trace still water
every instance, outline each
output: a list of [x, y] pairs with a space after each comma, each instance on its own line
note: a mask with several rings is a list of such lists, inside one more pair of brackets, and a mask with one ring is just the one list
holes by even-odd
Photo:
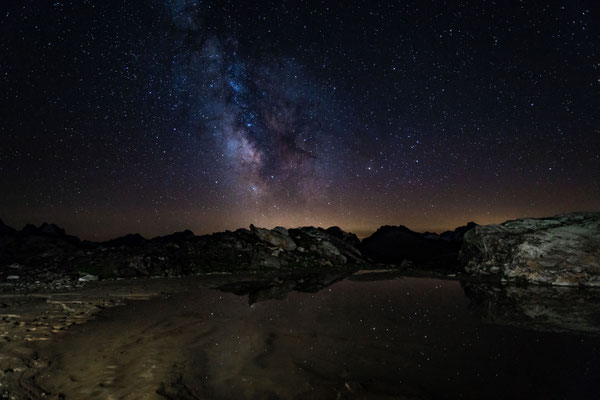
[[48, 362], [28, 379], [32, 387], [41, 388], [50, 398], [87, 399], [507, 399], [597, 399], [600, 394], [600, 318], [598, 293], [549, 289], [512, 289], [431, 279], [398, 278], [381, 280], [332, 279], [314, 293], [300, 292], [294, 283], [226, 285], [220, 288], [200, 283], [144, 300], [136, 300], [98, 313], [94, 320], [72, 327], [52, 340], [36, 343], [36, 357]]

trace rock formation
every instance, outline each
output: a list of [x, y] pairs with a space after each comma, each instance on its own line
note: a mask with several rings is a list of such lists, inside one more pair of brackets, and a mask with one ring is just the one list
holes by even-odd
[[566, 286], [600, 286], [600, 213], [571, 213], [548, 218], [529, 218], [513, 220], [497, 225], [479, 226], [465, 234], [463, 246], [460, 253], [460, 259], [467, 273], [477, 276], [495, 277], [503, 280]]
[[160, 276], [182, 276], [201, 273], [226, 272], [252, 272], [273, 273], [321, 271], [352, 271], [364, 268], [371, 264], [354, 245], [356, 237], [338, 229], [325, 230], [320, 228], [306, 227], [294, 229], [276, 228], [271, 230], [252, 226], [248, 229], [240, 229], [196, 237], [191, 231], [178, 232], [171, 235], [147, 239], [135, 233], [101, 243], [83, 242], [55, 225], [44, 224], [39, 227], [29, 225], [19, 232], [2, 225], [0, 231], [0, 285], [28, 289], [36, 282], [46, 288], [57, 289], [69, 284], [76, 285], [93, 280], [92, 277], [117, 278]]
[[471, 223], [467, 225], [439, 235], [432, 233], [421, 233], [415, 232], [404, 226], [382, 226], [372, 235], [364, 239], [360, 248], [362, 252], [376, 262], [401, 265], [407, 261], [418, 266], [430, 269], [455, 269], [457, 265], [457, 259], [464, 233], [473, 228], [476, 224]]

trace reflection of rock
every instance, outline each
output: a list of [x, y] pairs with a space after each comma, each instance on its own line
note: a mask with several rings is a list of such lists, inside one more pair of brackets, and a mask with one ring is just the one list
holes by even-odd
[[480, 226], [466, 233], [460, 256], [467, 272], [479, 276], [492, 275], [508, 280], [525, 281], [535, 283], [568, 286], [600, 286], [600, 213], [571, 213], [548, 218], [532, 219], [520, 219], [497, 225]]
[[596, 335], [600, 334], [600, 289], [583, 289], [534, 285], [525, 287], [506, 285], [508, 286], [480, 283], [463, 283], [463, 289], [485, 322], [502, 325], [506, 325], [541, 331], [585, 333]]
[[284, 299], [290, 291], [294, 291], [314, 293], [333, 284], [338, 281], [345, 278], [346, 274], [329, 273], [331, 274], [311, 274], [287, 276], [281, 276], [269, 279], [235, 282], [222, 285], [217, 289], [227, 292], [242, 296], [248, 295], [249, 299], [249, 304], [253, 304], [262, 301], [274, 299]]

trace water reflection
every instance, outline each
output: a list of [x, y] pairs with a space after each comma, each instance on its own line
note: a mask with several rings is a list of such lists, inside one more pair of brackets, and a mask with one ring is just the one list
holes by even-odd
[[[108, 398], [143, 399], [386, 399], [594, 398], [600, 388], [600, 339], [572, 334], [556, 334], [481, 323], [481, 308], [472, 308], [474, 293], [483, 293], [470, 286], [467, 298], [458, 282], [411, 278], [370, 281], [337, 280], [335, 276], [319, 280], [314, 277], [294, 285], [282, 278], [280, 284], [257, 292], [255, 284], [220, 286], [232, 292], [210, 289], [205, 283], [145, 301], [130, 301], [128, 305], [105, 310], [95, 320], [71, 329], [56, 340], [36, 344], [35, 352], [47, 365], [22, 379], [28, 386], [55, 395], [61, 393], [66, 398], [104, 399]], [[299, 292], [319, 287], [325, 288], [315, 293]]]
[[236, 281], [223, 284], [217, 287], [221, 291], [233, 293], [240, 296], [248, 296], [248, 303], [251, 305], [258, 302], [275, 299], [280, 300], [285, 299], [290, 292], [295, 291], [309, 293], [315, 293], [347, 277], [347, 274], [337, 273], [330, 273], [318, 274], [315, 273], [311, 274], [279, 276], [253, 280]]
[[473, 308], [484, 322], [489, 323], [512, 326], [540, 331], [600, 335], [600, 289], [580, 289], [576, 288], [536, 286], [532, 285], [524, 287], [516, 286], [506, 286], [482, 283], [462, 282], [466, 296], [470, 298]]

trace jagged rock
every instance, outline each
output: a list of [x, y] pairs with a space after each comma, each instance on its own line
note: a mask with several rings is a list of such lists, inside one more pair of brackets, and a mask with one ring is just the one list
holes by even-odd
[[128, 235], [102, 243], [74, 240], [62, 230], [49, 223], [40, 227], [30, 226], [26, 229], [2, 236], [0, 244], [0, 282], [6, 282], [6, 276], [14, 269], [7, 267], [14, 264], [22, 266], [19, 270], [20, 279], [16, 285], [5, 285], [25, 289], [36, 287], [35, 282], [48, 289], [81, 285], [95, 277], [99, 279], [166, 276], [182, 276], [201, 273], [226, 272], [306, 272], [327, 270], [344, 271], [369, 268], [370, 261], [361, 255], [360, 251], [350, 244], [353, 235], [331, 229], [334, 235], [320, 228], [307, 227], [288, 230], [279, 226], [272, 230], [255, 227], [200, 236], [195, 236], [190, 230], [148, 240], [137, 234]]
[[263, 228], [258, 228], [253, 225], [250, 226], [252, 232], [262, 241], [269, 243], [284, 250], [289, 251], [295, 250], [297, 246], [293, 239], [288, 236], [287, 229], [284, 233], [280, 230], [270, 230]]
[[342, 229], [336, 226], [333, 226], [326, 229], [325, 232], [332, 236], [333, 236], [356, 248], [359, 248], [361, 243], [358, 237], [353, 233], [343, 231]]
[[288, 232], [287, 228], [279, 226], [278, 226], [274, 228], [273, 227], [273, 231], [280, 233], [286, 236], [289, 236], [289, 232]]
[[321, 228], [307, 227], [290, 230], [290, 234], [295, 237], [299, 246], [303, 248], [308, 256], [314, 259], [326, 261], [335, 265], [343, 265], [347, 263], [355, 264], [366, 263], [366, 260], [358, 249], [339, 238], [331, 235]]
[[22, 230], [23, 233], [30, 234], [41, 234], [57, 236], [65, 236], [66, 234], [64, 229], [54, 224], [49, 224], [44, 222], [38, 227], [31, 224], [26, 225]]
[[60, 228], [53, 224], [44, 223], [38, 227], [32, 225], [28, 225], [19, 232], [11, 228], [7, 229], [3, 229], [3, 233], [0, 237], [0, 275], [2, 272], [2, 267], [18, 264], [21, 268], [26, 270], [31, 266], [36, 266], [45, 263], [47, 264], [58, 258], [66, 258], [73, 255], [86, 246], [77, 237], [65, 234], [64, 229]]
[[478, 225], [474, 222], [470, 222], [463, 226], [459, 227], [452, 231], [446, 231], [439, 235], [440, 239], [452, 242], [462, 242], [466, 233]]
[[328, 241], [321, 241], [317, 249], [323, 257], [337, 264], [345, 264], [347, 261], [346, 257], [341, 254], [338, 248]]
[[467, 233], [459, 256], [466, 272], [479, 276], [492, 276], [509, 281], [520, 281], [541, 284], [569, 286], [600, 286], [600, 213], [571, 213], [548, 218], [531, 218], [512, 220], [499, 225], [479, 226]]

